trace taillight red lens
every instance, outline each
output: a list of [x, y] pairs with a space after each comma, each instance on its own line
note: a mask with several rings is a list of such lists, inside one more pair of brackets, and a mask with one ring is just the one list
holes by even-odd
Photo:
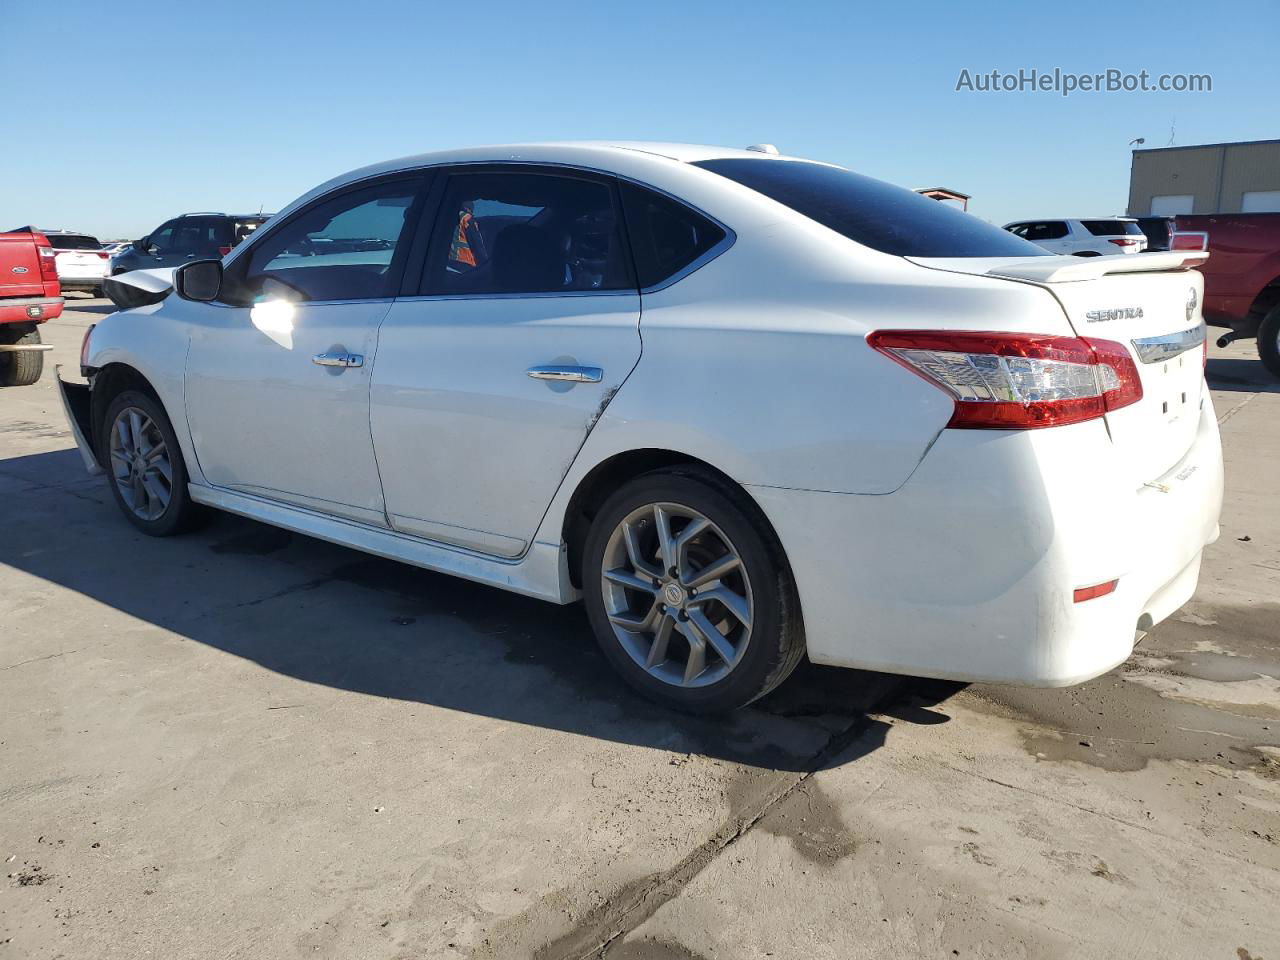
[[[58, 276], [55, 251], [42, 236], [37, 238], [37, 249], [42, 281], [53, 282], [58, 280]], [[41, 240], [45, 240], [42, 245]]]
[[219, 254], [221, 256], [226, 256], [231, 251], [232, 247], [229, 245], [223, 245], [218, 248]]
[[1208, 233], [1201, 231], [1176, 232], [1171, 235], [1170, 244], [1170, 251], [1202, 251], [1208, 249]]
[[1031, 429], [1088, 421], [1142, 399], [1142, 388], [1137, 366], [1125, 345], [1107, 340], [998, 332], [880, 331], [867, 335], [869, 345], [950, 394], [956, 402], [949, 428]]
[[106, 260], [110, 259], [110, 254], [104, 251], [98, 251], [97, 256], [101, 259]]
[[1116, 245], [1124, 247], [1136, 245], [1139, 241], [1133, 238], [1123, 237], [1119, 238], [1109, 238], [1109, 242]]

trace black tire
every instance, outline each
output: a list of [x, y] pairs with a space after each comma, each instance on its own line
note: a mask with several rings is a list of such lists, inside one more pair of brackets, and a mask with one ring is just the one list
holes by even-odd
[[1276, 305], [1261, 322], [1257, 336], [1257, 344], [1260, 358], [1265, 367], [1273, 376], [1280, 378], [1280, 305]]
[[[805, 643], [799, 600], [792, 574], [781, 547], [759, 508], [740, 490], [709, 470], [690, 465], [647, 473], [625, 484], [604, 503], [594, 518], [583, 551], [582, 580], [588, 617], [605, 656], [628, 684], [647, 698], [679, 711], [701, 714], [725, 713], [743, 706], [770, 692], [790, 675], [804, 655]], [[694, 511], [723, 532], [726, 546], [737, 553], [750, 586], [752, 612], [749, 638], [736, 663], [720, 678], [703, 686], [679, 686], [655, 676], [627, 652], [612, 626], [606, 604], [602, 572], [612, 536], [622, 522], [649, 504], [676, 504]], [[639, 593], [638, 603], [647, 604], [647, 597]]]
[[[194, 528], [206, 517], [206, 511], [191, 500], [188, 489], [188, 476], [180, 447], [170, 421], [160, 403], [153, 396], [138, 390], [125, 390], [108, 404], [99, 435], [100, 457], [106, 468], [108, 484], [120, 510], [135, 527], [147, 535], [161, 537], [182, 533]], [[113, 426], [122, 412], [132, 409], [139, 411], [149, 419], [160, 432], [166, 448], [171, 475], [168, 485], [169, 500], [163, 511], [153, 517], [140, 516], [126, 500], [116, 475], [119, 468], [111, 455]]]
[[[0, 386], [26, 386], [36, 383], [43, 373], [43, 351], [24, 350], [22, 351], [0, 351]], [[41, 341], [38, 329], [33, 327], [24, 331], [20, 330], [5, 331], [0, 325], [0, 343], [22, 345], [39, 345]]]

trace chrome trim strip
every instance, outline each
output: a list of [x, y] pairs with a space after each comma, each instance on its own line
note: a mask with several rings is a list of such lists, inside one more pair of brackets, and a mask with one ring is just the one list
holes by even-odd
[[547, 381], [597, 383], [601, 382], [603, 374], [602, 368], [586, 366], [552, 364], [529, 367], [527, 374], [530, 378]]
[[1132, 344], [1142, 363], [1149, 364], [1167, 361], [1204, 343], [1207, 333], [1206, 323], [1202, 322], [1195, 327], [1183, 331], [1152, 337], [1131, 340]]

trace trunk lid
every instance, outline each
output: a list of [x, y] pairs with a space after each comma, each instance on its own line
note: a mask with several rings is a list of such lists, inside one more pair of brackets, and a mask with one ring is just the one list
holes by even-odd
[[42, 296], [44, 292], [36, 242], [30, 233], [0, 234], [0, 298]]
[[1204, 252], [1165, 252], [1090, 258], [1042, 257], [1007, 259], [910, 259], [924, 267], [1005, 278], [1042, 286], [1057, 299], [1077, 336], [1122, 343], [1136, 362], [1143, 388], [1142, 400], [1105, 415], [1112, 441], [1125, 459], [1136, 485], [1155, 481], [1179, 464], [1195, 441], [1206, 387], [1203, 376], [1205, 328], [1201, 313], [1204, 276], [1189, 267], [1203, 263], [1207, 256]]

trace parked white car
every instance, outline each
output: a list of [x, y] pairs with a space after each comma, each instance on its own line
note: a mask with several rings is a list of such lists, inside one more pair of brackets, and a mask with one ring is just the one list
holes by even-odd
[[65, 231], [43, 231], [48, 238], [54, 250], [60, 286], [63, 291], [73, 290], [89, 292], [97, 296], [102, 296], [104, 278], [108, 275], [110, 255], [98, 240], [92, 236]]
[[1135, 218], [1107, 217], [1090, 219], [1050, 219], [1017, 221], [1006, 225], [1004, 229], [1036, 244], [1053, 253], [1086, 257], [1141, 253], [1146, 251], [1149, 241]]
[[657, 144], [553, 144], [460, 150], [392, 161], [337, 177], [296, 201], [227, 257], [181, 266], [169, 284], [154, 271], [140, 275], [139, 307], [108, 316], [86, 336], [82, 364], [91, 384], [60, 387], [87, 467], [102, 471], [127, 520], [154, 536], [185, 530], [210, 506], [376, 554], [563, 604], [581, 598], [606, 656], [633, 687], [680, 710], [715, 711], [741, 706], [777, 686], [800, 660], [940, 677], [1045, 685], [1077, 684], [1124, 661], [1141, 631], [1181, 606], [1195, 590], [1203, 547], [1217, 536], [1223, 471], [1216, 419], [1204, 380], [1200, 274], [1185, 268], [1204, 254], [1062, 258], [940, 203], [830, 165], [723, 148]]

